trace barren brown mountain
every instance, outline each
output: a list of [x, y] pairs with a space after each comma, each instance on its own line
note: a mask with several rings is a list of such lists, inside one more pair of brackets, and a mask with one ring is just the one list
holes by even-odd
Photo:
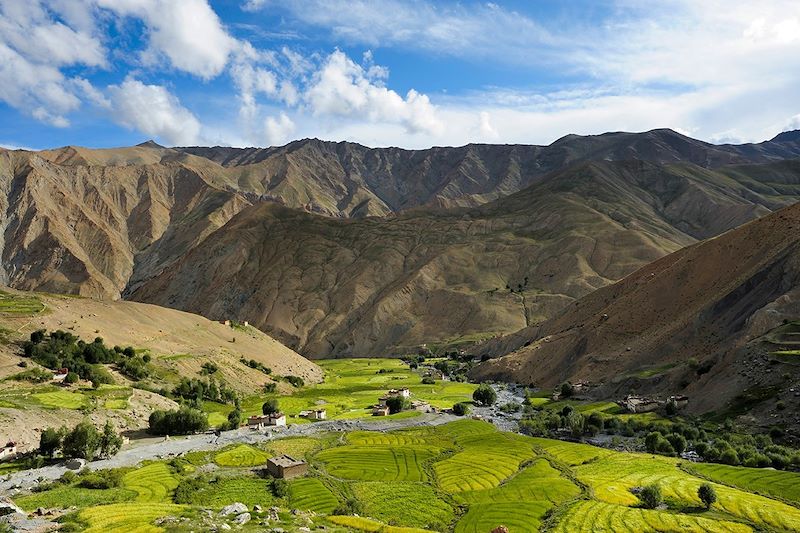
[[516, 330], [547, 318], [571, 301], [695, 240], [712, 236], [793, 202], [800, 190], [800, 140], [788, 133], [758, 145], [714, 146], [663, 129], [641, 134], [615, 133], [588, 137], [568, 136], [546, 147], [474, 145], [414, 151], [307, 140], [269, 149], [165, 148], [150, 142], [131, 148], [96, 150], [70, 147], [40, 152], [0, 150], [0, 199], [2, 218], [0, 281], [17, 288], [68, 293], [110, 299], [125, 297], [190, 310], [214, 319], [234, 317], [254, 323], [308, 356], [369, 355], [404, 352], [423, 342], [458, 343]]
[[474, 377], [510, 380], [552, 387], [566, 380], [592, 382], [596, 397], [618, 397], [633, 392], [662, 395], [681, 393], [689, 395], [691, 411], [736, 414], [756, 405], [754, 412], [766, 424], [784, 423], [800, 428], [796, 410], [774, 410], [777, 401], [796, 403], [798, 387], [797, 355], [800, 345], [800, 214], [799, 203], [714, 238], [682, 249], [648, 265], [619, 282], [599, 290], [571, 304], [550, 321], [480, 347], [481, 352], [512, 353], [484, 363], [475, 370]]

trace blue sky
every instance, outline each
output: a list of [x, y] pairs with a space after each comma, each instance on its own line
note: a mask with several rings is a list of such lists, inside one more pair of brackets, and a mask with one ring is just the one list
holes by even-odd
[[152, 138], [165, 145], [270, 146], [305, 137], [417, 148], [473, 142], [546, 144], [568, 133], [590, 134], [621, 130], [642, 131], [665, 126], [711, 142], [758, 142], [800, 124], [800, 1], [745, 2], [716, 0], [483, 2], [328, 0], [218, 0], [0, 0], [0, 146], [46, 148], [71, 144], [98, 147], [130, 145]]

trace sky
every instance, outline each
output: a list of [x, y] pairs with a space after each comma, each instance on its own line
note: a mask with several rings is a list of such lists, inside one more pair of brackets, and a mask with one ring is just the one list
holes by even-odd
[[628, 0], [551, 0], [495, 2], [401, 0], [0, 0], [0, 147], [40, 149], [71, 145], [95, 147], [129, 146], [152, 138], [163, 145], [273, 146], [308, 137], [378, 146], [417, 148], [483, 143], [548, 144], [565, 135], [671, 128], [683, 134], [714, 143], [760, 142], [789, 129], [800, 129], [800, 5], [799, 1], [677, 0], [644, 1]]

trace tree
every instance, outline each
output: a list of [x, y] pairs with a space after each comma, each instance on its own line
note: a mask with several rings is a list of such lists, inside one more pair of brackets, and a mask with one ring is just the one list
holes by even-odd
[[707, 483], [703, 483], [698, 489], [697, 493], [699, 498], [703, 503], [705, 505], [706, 509], [710, 509], [711, 505], [717, 501], [717, 495], [715, 490], [711, 484]]
[[262, 405], [262, 412], [264, 415], [268, 415], [279, 412], [279, 402], [277, 398], [268, 398]]
[[75, 426], [72, 431], [68, 432], [64, 438], [62, 448], [65, 457], [82, 458], [90, 461], [94, 459], [97, 453], [101, 440], [101, 436], [93, 424], [88, 421], [84, 421]]
[[663, 497], [660, 488], [657, 484], [654, 484], [643, 487], [638, 495], [639, 498], [643, 507], [649, 509], [656, 509], [663, 501]]
[[666, 437], [670, 443], [676, 453], [680, 454], [685, 450], [687, 446], [687, 442], [686, 438], [682, 435], [677, 433], [674, 433]]
[[239, 428], [242, 422], [243, 418], [243, 414], [240, 408], [237, 406], [228, 414], [227, 419], [227, 429], [235, 429]]
[[107, 420], [100, 438], [99, 449], [101, 457], [110, 457], [116, 454], [120, 449], [122, 445], [122, 437], [116, 432], [114, 426]]
[[40, 435], [39, 453], [45, 456], [51, 457], [61, 448], [65, 430], [64, 428], [57, 429], [53, 428], [46, 428]]
[[573, 396], [575, 392], [574, 386], [570, 382], [566, 382], [561, 385], [560, 390], [560, 395], [566, 398]]
[[494, 404], [497, 398], [495, 390], [488, 384], [481, 384], [473, 393], [473, 399], [480, 404], [485, 406], [489, 406]]
[[66, 376], [65, 377], [64, 382], [68, 384], [74, 384], [78, 382], [79, 380], [79, 376], [77, 373], [73, 372], [68, 372]]
[[405, 408], [407, 407], [407, 403], [406, 399], [401, 396], [393, 396], [386, 399], [386, 404], [389, 408], [390, 413], [393, 414], [401, 412]]
[[172, 410], [168, 411], [158, 410], [152, 412], [149, 418], [149, 432], [158, 435], [176, 434], [174, 435], [196, 433], [208, 429], [208, 421], [206, 415], [201, 411], [186, 406], [182, 406], [177, 410]]
[[452, 409], [454, 414], [458, 416], [465, 416], [469, 414], [470, 410], [470, 406], [465, 403], [455, 403]]

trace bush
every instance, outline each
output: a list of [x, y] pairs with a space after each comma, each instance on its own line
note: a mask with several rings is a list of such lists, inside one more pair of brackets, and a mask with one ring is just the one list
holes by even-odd
[[433, 377], [427, 376], [425, 377], [423, 377], [421, 381], [422, 384], [431, 385], [435, 384], [435, 380]]
[[475, 401], [484, 406], [489, 406], [494, 404], [497, 398], [495, 390], [488, 384], [482, 384], [474, 391], [472, 396]]
[[17, 381], [28, 381], [34, 383], [42, 383], [50, 381], [53, 377], [53, 372], [36, 367], [15, 374], [12, 378]]
[[735, 466], [739, 464], [740, 460], [738, 455], [735, 449], [731, 448], [726, 448], [719, 456], [718, 461], [721, 463]]
[[78, 382], [80, 378], [78, 374], [74, 372], [68, 372], [68, 373], [65, 377], [64, 382], [67, 384], [74, 384]]
[[387, 407], [389, 407], [390, 414], [398, 413], [404, 410], [408, 405], [407, 399], [400, 396], [392, 396], [387, 399], [386, 402]]
[[656, 483], [642, 488], [638, 495], [641, 502], [642, 507], [649, 509], [654, 509], [660, 506], [663, 501], [663, 497], [660, 488]]
[[711, 484], [707, 483], [703, 483], [698, 489], [698, 496], [708, 510], [711, 506], [711, 505], [717, 501], [717, 495], [715, 490]]
[[464, 416], [468, 415], [471, 409], [469, 405], [465, 403], [461, 402], [453, 405], [452, 409], [454, 414], [458, 416]]
[[149, 432], [158, 435], [166, 435], [170, 434], [177, 435], [190, 434], [208, 430], [208, 421], [206, 415], [201, 411], [186, 406], [182, 406], [177, 410], [172, 410], [168, 411], [160, 410], [153, 411], [149, 418]]
[[62, 447], [62, 442], [67, 429], [63, 428], [58, 429], [52, 428], [47, 428], [40, 433], [39, 453], [44, 456], [51, 457]]
[[62, 447], [63, 453], [65, 457], [80, 458], [90, 461], [94, 459], [100, 447], [101, 441], [101, 436], [93, 424], [88, 421], [83, 421], [64, 436]]
[[288, 496], [289, 492], [289, 486], [285, 479], [274, 479], [272, 485], [272, 491], [275, 497], [282, 498]]
[[174, 492], [173, 497], [174, 502], [178, 504], [192, 504], [197, 493], [209, 486], [209, 479], [205, 476], [202, 475], [194, 478], [183, 478], [179, 483]]
[[267, 415], [279, 412], [279, 402], [277, 398], [268, 398], [262, 405], [262, 414]]
[[202, 365], [200, 373], [203, 375], [208, 375], [216, 373], [219, 370], [218, 365], [212, 362], [206, 362]]
[[91, 489], [107, 489], [119, 487], [121, 484], [123, 473], [121, 470], [100, 470], [96, 472], [92, 472], [82, 475], [79, 484], [80, 487]]
[[268, 394], [275, 393], [277, 389], [277, 383], [273, 382], [268, 382], [270, 383], [265, 383], [263, 386], [263, 391]]
[[292, 375], [288, 375], [283, 377], [284, 380], [288, 382], [293, 386], [298, 388], [304, 386], [304, 381], [301, 377]]

